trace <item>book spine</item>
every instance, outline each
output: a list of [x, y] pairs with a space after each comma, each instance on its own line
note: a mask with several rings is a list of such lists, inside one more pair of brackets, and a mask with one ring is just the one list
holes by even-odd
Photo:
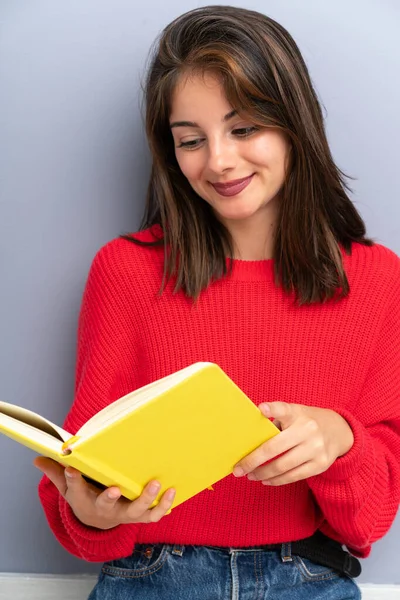
[[142, 487], [133, 480], [122, 475], [112, 469], [109, 469], [106, 464], [102, 464], [92, 458], [80, 455], [79, 449], [75, 449], [71, 446], [68, 454], [60, 454], [61, 461], [76, 469], [84, 475], [93, 480], [107, 487], [115, 486], [119, 488], [123, 496], [130, 500], [136, 499], [142, 492]]
[[71, 447], [72, 443], [73, 444], [80, 439], [79, 436], [73, 436], [70, 438], [62, 444], [62, 448], [61, 448], [63, 456], [64, 455], [68, 455], [72, 452]]

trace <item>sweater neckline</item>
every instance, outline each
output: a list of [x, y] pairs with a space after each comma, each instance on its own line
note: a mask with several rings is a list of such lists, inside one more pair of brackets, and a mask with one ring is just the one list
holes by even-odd
[[274, 275], [274, 259], [250, 260], [234, 259], [226, 258], [226, 265], [228, 269], [228, 279], [232, 280], [251, 281], [259, 281], [272, 280]]
[[[248, 260], [226, 258], [226, 264], [228, 272], [227, 278], [232, 281], [257, 281], [274, 280], [274, 259]], [[151, 232], [151, 239], [155, 238], [159, 239], [162, 237], [163, 233], [161, 226], [156, 224], [141, 232], [143, 234], [147, 237]], [[230, 268], [232, 267], [231, 271], [229, 274]]]
[[[225, 260], [228, 273], [226, 278], [231, 281], [256, 281], [260, 282], [265, 281], [274, 281], [274, 265], [275, 261], [273, 258], [256, 260], [246, 260], [234, 258], [232, 259], [227, 257]], [[149, 239], [154, 240], [154, 236], [159, 239], [162, 235], [162, 228], [158, 225], [154, 225], [147, 230], [140, 232], [142, 238], [147, 237], [151, 234]], [[163, 247], [160, 247], [160, 260], [163, 260]]]

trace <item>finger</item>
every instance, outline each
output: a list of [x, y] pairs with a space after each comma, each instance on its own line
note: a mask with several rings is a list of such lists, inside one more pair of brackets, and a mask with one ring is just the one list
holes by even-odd
[[[139, 518], [141, 522], [148, 523], [157, 520], [167, 512], [171, 507], [175, 494], [172, 494], [172, 500], [170, 490], [168, 490], [164, 493], [159, 502], [154, 508], [150, 508], [156, 499], [161, 487], [158, 481], [151, 481], [144, 489], [142, 495], [129, 506], [126, 515], [127, 522], [137, 521]], [[157, 509], [156, 513], [152, 516], [152, 511]], [[158, 484], [157, 488], [155, 484]]]
[[253, 471], [265, 463], [275, 458], [281, 454], [297, 446], [304, 441], [304, 431], [300, 428], [293, 427], [282, 432], [278, 435], [272, 438], [257, 448], [251, 453], [242, 459], [234, 468], [233, 473], [237, 478]]
[[274, 486], [285, 485], [290, 483], [294, 483], [301, 480], [307, 479], [312, 476], [317, 475], [323, 470], [321, 469], [316, 469], [313, 461], [309, 461], [291, 470], [280, 476], [275, 477], [261, 482], [263, 485]]
[[[72, 506], [77, 505], [81, 505], [83, 499], [87, 500], [88, 497], [92, 492], [95, 488], [86, 482], [79, 471], [71, 467], [67, 467], [64, 472], [65, 476], [65, 480], [67, 485], [67, 489], [66, 496], [68, 496], [68, 501]], [[96, 489], [96, 496], [99, 492]]]
[[161, 488], [161, 484], [156, 480], [152, 480], [144, 487], [142, 494], [138, 498], [128, 505], [127, 512], [127, 518], [130, 520], [134, 520], [140, 517], [149, 510], [150, 506], [154, 503]]
[[298, 405], [285, 402], [276, 401], [276, 402], [261, 403], [258, 408], [264, 416], [278, 420], [280, 423], [282, 428], [285, 429], [291, 425], [294, 422], [298, 415]]
[[305, 443], [298, 445], [266, 465], [260, 466], [248, 474], [248, 479], [252, 481], [257, 481], [268, 480], [277, 477], [279, 477], [307, 462], [313, 460], [314, 454], [309, 444]]
[[109, 513], [115, 510], [115, 506], [118, 501], [121, 497], [121, 492], [118, 487], [112, 487], [109, 488], [98, 494], [95, 503], [96, 508], [103, 513]]
[[149, 511], [150, 515], [149, 516], [149, 522], [153, 522], [153, 523], [157, 522], [170, 511], [175, 497], [176, 493], [175, 489], [171, 488], [165, 492], [157, 505]]
[[33, 462], [34, 466], [44, 473], [56, 487], [61, 495], [65, 496], [67, 489], [66, 479], [64, 474], [65, 468], [61, 465], [55, 461], [49, 458], [43, 457], [36, 457]]

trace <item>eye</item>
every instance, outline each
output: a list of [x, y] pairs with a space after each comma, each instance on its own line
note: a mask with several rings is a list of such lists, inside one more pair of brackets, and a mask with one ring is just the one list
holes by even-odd
[[235, 136], [240, 137], [247, 137], [251, 135], [260, 129], [254, 126], [248, 126], [250, 127], [239, 128], [232, 130], [232, 132]]
[[[250, 127], [237, 128], [231, 131], [236, 137], [245, 138], [250, 136], [259, 130], [259, 128], [254, 126], [248, 126]], [[181, 142], [176, 148], [181, 148], [189, 150], [193, 150], [199, 147], [201, 143], [205, 141], [202, 137], [197, 139], [191, 140], [187, 142]]]
[[182, 142], [176, 147], [179, 148], [194, 149], [198, 147], [199, 144], [203, 141], [205, 141], [202, 139], [194, 139], [196, 140], [191, 140], [187, 142]]

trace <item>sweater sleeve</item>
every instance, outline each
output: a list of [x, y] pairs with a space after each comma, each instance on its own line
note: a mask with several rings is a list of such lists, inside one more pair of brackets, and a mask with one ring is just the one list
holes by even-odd
[[[113, 247], [112, 242], [100, 250], [92, 263], [84, 292], [79, 318], [75, 392], [74, 401], [63, 427], [73, 435], [92, 416], [113, 401], [139, 386], [135, 376], [138, 372], [137, 355], [134, 337], [133, 316], [127, 310], [123, 299], [133, 290], [124, 280], [126, 280], [117, 261], [113, 259]], [[101, 562], [118, 558], [131, 554], [139, 525], [121, 525], [109, 530], [100, 530], [83, 525], [75, 516], [71, 508], [49, 479], [44, 475], [39, 485], [39, 497], [51, 529], [61, 544], [72, 554], [88, 561]]]
[[371, 543], [383, 537], [391, 526], [396, 515], [400, 500], [400, 268], [398, 268], [396, 281], [389, 293], [390, 297], [361, 394], [352, 411], [338, 411], [348, 422], [354, 434], [354, 445], [347, 454], [337, 459], [327, 471], [308, 480], [309, 485], [323, 514], [325, 520], [321, 528], [327, 534], [345, 544], [356, 555], [364, 557], [369, 554]]

